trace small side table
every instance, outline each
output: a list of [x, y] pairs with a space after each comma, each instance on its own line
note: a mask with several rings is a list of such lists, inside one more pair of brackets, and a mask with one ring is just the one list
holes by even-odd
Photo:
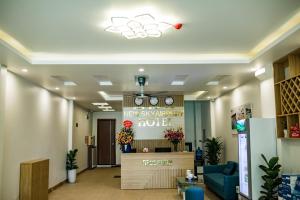
[[185, 190], [189, 187], [193, 186], [195, 187], [199, 187], [203, 189], [202, 187], [204, 186], [203, 183], [203, 182], [196, 180], [189, 181], [184, 177], [177, 177], [176, 179], [176, 183], [178, 191], [179, 196], [180, 195], [182, 194], [184, 200], [185, 200]]

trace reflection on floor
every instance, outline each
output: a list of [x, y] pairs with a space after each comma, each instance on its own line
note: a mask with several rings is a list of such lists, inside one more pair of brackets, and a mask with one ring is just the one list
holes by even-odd
[[[120, 168], [97, 168], [99, 169], [91, 170], [87, 171], [78, 176], [77, 183], [75, 184], [65, 184], [49, 194], [49, 200], [114, 200], [119, 200], [117, 199], [126, 200], [179, 200], [183, 198], [177, 195], [177, 189], [166, 189], [144, 190], [120, 190], [120, 178], [112, 178], [115, 176], [120, 174]], [[205, 200], [220, 200], [218, 198], [206, 189], [205, 195]]]

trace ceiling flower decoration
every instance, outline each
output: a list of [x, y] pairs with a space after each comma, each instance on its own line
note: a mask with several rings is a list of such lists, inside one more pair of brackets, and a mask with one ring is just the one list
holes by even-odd
[[165, 22], [160, 22], [155, 19], [152, 15], [148, 14], [142, 14], [144, 15], [140, 15], [133, 17], [135, 18], [119, 17], [112, 17], [111, 20], [111, 26], [108, 27], [104, 30], [106, 31], [115, 33], [119, 33], [128, 39], [142, 38], [151, 37], [161, 37], [163, 32], [172, 27], [174, 26], [170, 24]]

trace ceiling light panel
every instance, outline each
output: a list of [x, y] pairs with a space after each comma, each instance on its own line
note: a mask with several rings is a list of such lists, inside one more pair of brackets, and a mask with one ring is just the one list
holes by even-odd
[[171, 85], [177, 86], [181, 86], [185, 84], [185, 82], [183, 81], [173, 81], [172, 80]]
[[76, 86], [77, 84], [75, 82], [71, 81], [64, 81], [64, 85], [67, 86]]
[[127, 17], [112, 17], [110, 23], [110, 25], [104, 30], [106, 31], [114, 33], [118, 33], [128, 39], [144, 38], [149, 37], [161, 37], [163, 33], [164, 32], [168, 29], [172, 27], [173, 27], [172, 24], [156, 20], [152, 15], [148, 14], [142, 14], [131, 18]]
[[265, 68], [261, 68], [255, 71], [255, 75], [256, 77], [264, 73], [265, 73], [266, 69]]
[[99, 85], [104, 86], [110, 86], [114, 84], [110, 81], [99, 81]]
[[188, 76], [189, 75], [176, 75], [175, 78], [171, 83], [171, 85], [184, 85], [186, 80]]
[[219, 81], [210, 81], [205, 84], [209, 86], [214, 86], [219, 85]]

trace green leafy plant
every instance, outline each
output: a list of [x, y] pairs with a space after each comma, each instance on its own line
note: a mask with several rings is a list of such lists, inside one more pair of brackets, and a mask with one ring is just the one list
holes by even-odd
[[76, 161], [76, 157], [78, 150], [79, 149], [73, 149], [75, 150], [70, 150], [67, 155], [66, 165], [66, 169], [69, 170], [78, 169], [78, 167]]
[[215, 165], [216, 165], [220, 162], [221, 152], [223, 148], [223, 143], [221, 141], [221, 137], [215, 137], [211, 138], [207, 138], [205, 141], [205, 157], [207, 160], [208, 164]]
[[265, 182], [264, 183], [261, 187], [263, 188], [263, 190], [259, 192], [263, 195], [258, 199], [261, 200], [277, 200], [278, 196], [278, 186], [279, 186], [281, 182], [281, 177], [280, 179], [279, 174], [281, 166], [278, 162], [279, 158], [277, 157], [273, 157], [268, 161], [264, 155], [262, 153], [261, 156], [265, 162], [267, 164], [265, 165], [259, 165], [259, 168], [263, 170], [265, 174], [265, 175], [262, 176], [262, 178]]

